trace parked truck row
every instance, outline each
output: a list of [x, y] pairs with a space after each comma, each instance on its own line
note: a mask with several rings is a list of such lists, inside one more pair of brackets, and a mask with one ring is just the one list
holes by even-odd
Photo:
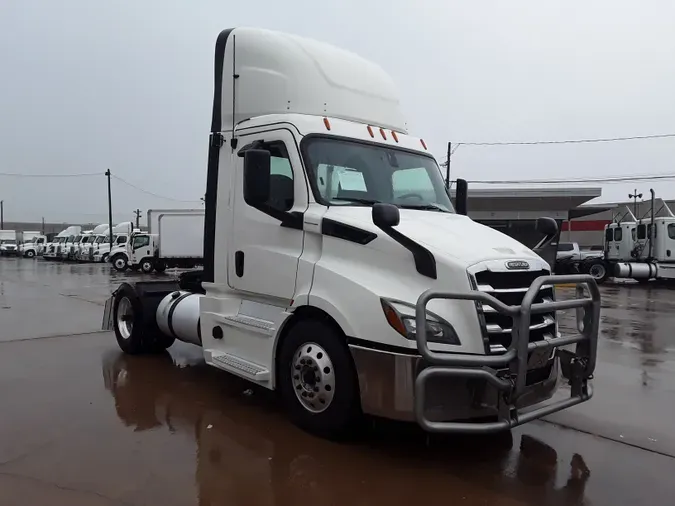
[[135, 228], [133, 222], [125, 222], [115, 225], [111, 231], [108, 225], [102, 224], [86, 231], [79, 225], [68, 226], [48, 241], [46, 237], [36, 232], [20, 232], [5, 230], [0, 231], [0, 246], [3, 255], [25, 256], [29, 258], [41, 256], [46, 260], [52, 260], [82, 262], [109, 262], [117, 271], [138, 270], [148, 274], [153, 271], [162, 272], [168, 268], [193, 268], [203, 263], [204, 209], [149, 209], [147, 213], [147, 228]]
[[600, 283], [609, 278], [631, 278], [641, 283], [653, 280], [671, 281], [675, 279], [675, 215], [666, 202], [656, 197], [653, 189], [651, 189], [651, 203], [649, 211], [638, 219], [628, 207], [622, 208], [611, 223], [606, 226], [604, 232], [604, 250], [601, 258], [588, 262], [588, 271]]

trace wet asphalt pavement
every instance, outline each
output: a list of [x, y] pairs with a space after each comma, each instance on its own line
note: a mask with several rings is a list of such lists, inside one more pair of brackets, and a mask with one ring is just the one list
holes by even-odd
[[289, 424], [272, 394], [205, 365], [198, 348], [176, 343], [165, 356], [132, 358], [121, 354], [111, 333], [99, 332], [105, 299], [123, 279], [140, 279], [138, 274], [121, 275], [102, 265], [75, 265], [2, 258], [0, 268], [0, 505], [293, 505], [297, 504], [328, 505], [462, 504], [471, 505], [648, 505], [673, 504], [675, 485], [675, 291], [651, 285], [602, 286], [603, 315], [594, 398], [589, 402], [514, 430], [511, 436], [471, 437], [429, 437], [413, 426], [377, 421], [362, 441], [339, 445], [307, 435]]

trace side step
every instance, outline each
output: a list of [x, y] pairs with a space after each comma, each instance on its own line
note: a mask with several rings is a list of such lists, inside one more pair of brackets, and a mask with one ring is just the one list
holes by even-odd
[[221, 366], [226, 370], [234, 370], [243, 376], [251, 379], [257, 382], [265, 382], [270, 380], [270, 371], [264, 367], [228, 353], [222, 352], [211, 352], [211, 359], [216, 365]]

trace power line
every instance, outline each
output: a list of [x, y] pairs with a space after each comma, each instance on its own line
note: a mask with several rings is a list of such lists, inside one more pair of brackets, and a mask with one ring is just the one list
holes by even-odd
[[617, 137], [607, 138], [593, 138], [577, 139], [555, 140], [533, 141], [515, 141], [493, 142], [458, 142], [457, 145], [472, 146], [500, 146], [523, 145], [531, 145], [570, 144], [592, 143], [615, 142], [620, 142], [638, 140], [654, 139], [671, 138], [675, 138], [675, 133], [669, 133], [665, 134], [658, 134], [638, 136]]
[[104, 174], [102, 173], [86, 173], [64, 174], [33, 174], [11, 173], [0, 172], [0, 176], [11, 177], [39, 178], [59, 178], [80, 177], [84, 177], [99, 176]]
[[141, 192], [158, 198], [177, 202], [190, 203], [201, 202], [197, 200], [188, 200], [178, 199], [157, 194], [153, 192], [149, 191], [137, 186], [114, 174], [111, 174], [111, 177]]
[[619, 176], [600, 178], [578, 178], [556, 179], [540, 179], [518, 180], [470, 180], [469, 183], [476, 184], [560, 184], [583, 183], [616, 183], [636, 181], [664, 180], [675, 179], [675, 174], [658, 174], [654, 175], [647, 175]]

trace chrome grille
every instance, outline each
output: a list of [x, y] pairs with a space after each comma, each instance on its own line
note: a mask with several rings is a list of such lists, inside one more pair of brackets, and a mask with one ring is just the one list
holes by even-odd
[[[499, 272], [484, 270], [473, 274], [474, 289], [487, 293], [491, 295], [507, 305], [520, 305], [525, 294], [534, 280], [541, 276], [550, 274], [547, 270], [529, 271]], [[511, 343], [513, 322], [511, 316], [500, 314], [487, 305], [477, 304], [477, 308], [483, 331], [487, 353], [504, 353]], [[555, 337], [556, 327], [556, 316], [553, 312], [532, 315], [530, 323], [530, 342], [539, 341]], [[552, 285], [544, 285], [533, 303], [545, 303], [554, 301], [554, 290]]]

